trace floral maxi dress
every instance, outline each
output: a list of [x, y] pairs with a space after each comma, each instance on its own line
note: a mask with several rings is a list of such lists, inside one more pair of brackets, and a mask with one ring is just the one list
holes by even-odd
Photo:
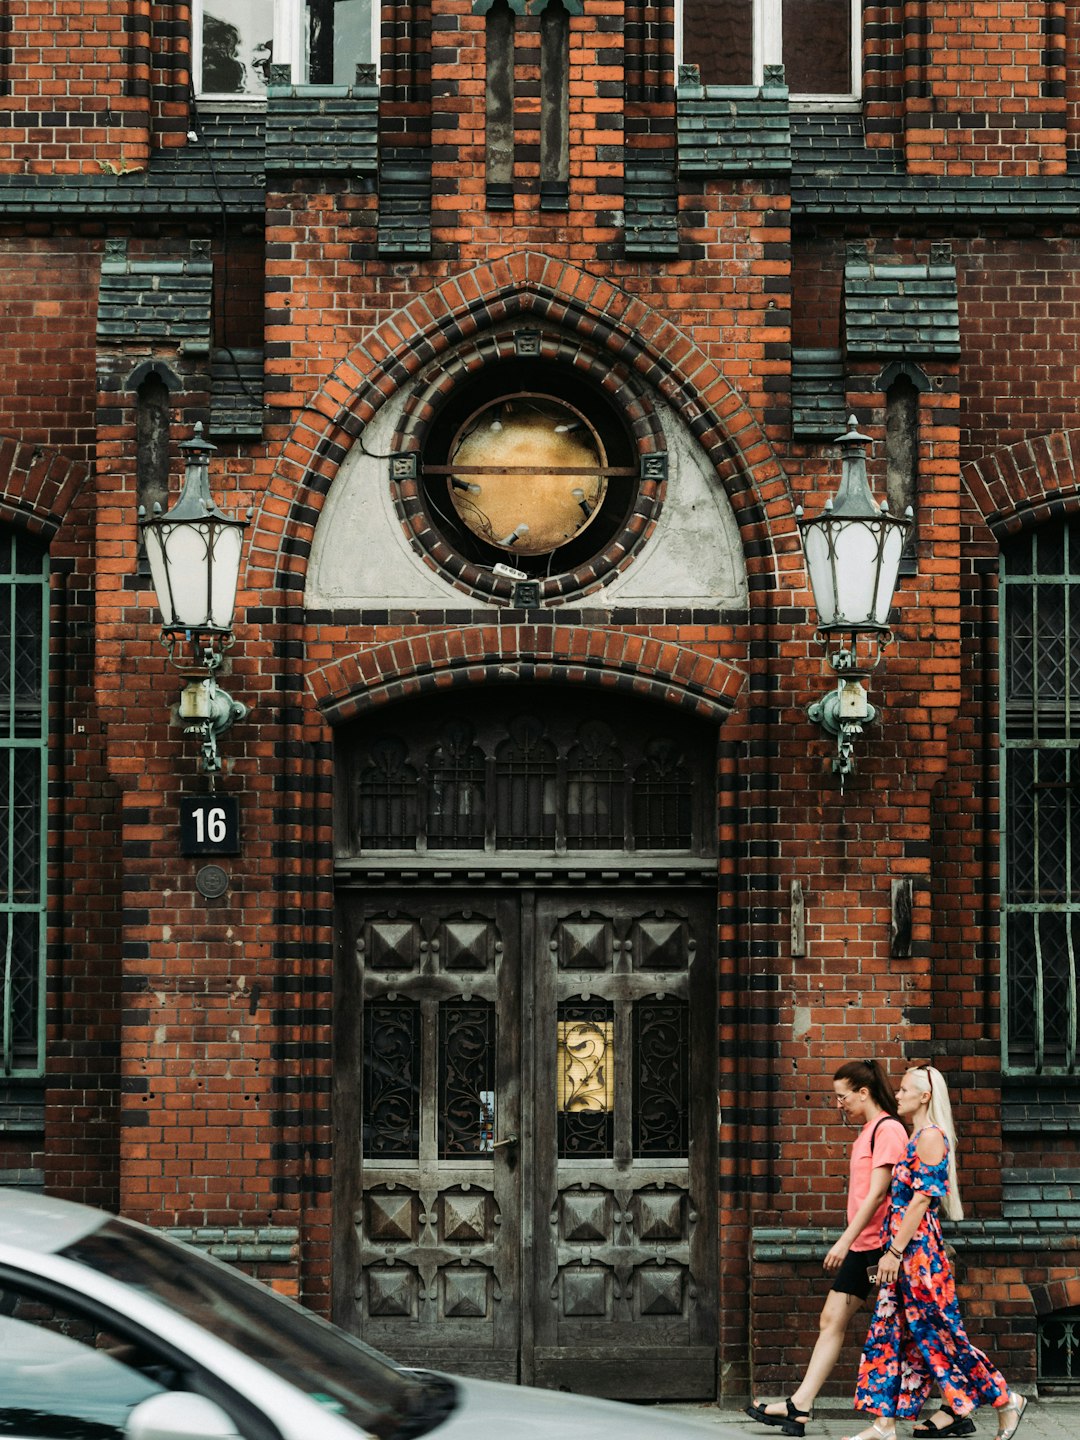
[[904, 1157], [893, 1170], [889, 1208], [882, 1229], [882, 1246], [891, 1242], [915, 1193], [921, 1192], [933, 1198], [903, 1256], [896, 1283], [882, 1285], [862, 1355], [855, 1398], [855, 1409], [889, 1417], [912, 1418], [918, 1415], [935, 1381], [939, 1385], [946, 1405], [959, 1417], [984, 1404], [1003, 1404], [1009, 1395], [1006, 1380], [967, 1336], [957, 1300], [955, 1282], [945, 1250], [938, 1213], [939, 1201], [947, 1193], [948, 1149], [939, 1164], [927, 1165], [918, 1158], [916, 1133], [909, 1142]]

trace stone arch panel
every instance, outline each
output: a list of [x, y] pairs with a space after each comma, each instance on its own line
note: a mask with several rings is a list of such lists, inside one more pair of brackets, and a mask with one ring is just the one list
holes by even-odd
[[316, 522], [342, 459], [388, 399], [433, 360], [471, 338], [515, 316], [534, 316], [571, 333], [587, 334], [591, 344], [612, 355], [674, 407], [706, 453], [733, 507], [751, 571], [772, 576], [775, 551], [799, 548], [788, 481], [758, 420], [717, 364], [665, 316], [610, 281], [532, 252], [521, 252], [453, 277], [415, 298], [358, 344], [305, 408], [283, 448], [252, 532], [248, 554], [248, 585], [264, 594], [275, 589], [292, 595], [302, 588]]

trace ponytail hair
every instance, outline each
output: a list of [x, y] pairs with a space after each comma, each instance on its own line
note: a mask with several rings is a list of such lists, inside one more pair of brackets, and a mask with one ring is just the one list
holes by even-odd
[[957, 1145], [955, 1128], [947, 1084], [941, 1072], [931, 1064], [911, 1067], [922, 1076], [926, 1076], [930, 1097], [927, 1113], [927, 1121], [939, 1127], [946, 1137], [948, 1152], [948, 1191], [941, 1204], [942, 1213], [950, 1220], [963, 1220], [964, 1212], [959, 1192], [956, 1158]]
[[893, 1089], [881, 1064], [875, 1059], [848, 1061], [839, 1067], [833, 1077], [834, 1081], [846, 1081], [856, 1090], [865, 1088], [880, 1108], [892, 1116], [897, 1117], [897, 1103]]

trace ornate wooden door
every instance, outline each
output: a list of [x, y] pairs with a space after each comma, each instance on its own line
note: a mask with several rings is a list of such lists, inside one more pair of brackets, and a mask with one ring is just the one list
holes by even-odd
[[716, 1247], [711, 1203], [715, 1190], [715, 1008], [711, 933], [715, 926], [715, 907], [698, 893], [551, 893], [536, 898], [535, 1039], [536, 1044], [533, 1189], [535, 1318], [534, 1379], [541, 1385], [632, 1398], [691, 1397], [715, 1394], [716, 1316]]
[[347, 901], [342, 938], [356, 981], [354, 1001], [341, 997], [338, 1057], [360, 1077], [358, 1103], [344, 1105], [359, 1137], [351, 1236], [340, 1257], [351, 1273], [351, 1291], [337, 1318], [401, 1361], [588, 1392], [645, 1398], [710, 1396], [714, 1393], [716, 1276], [711, 1197], [715, 1187], [714, 1024], [710, 898], [701, 892], [579, 891], [444, 892], [422, 886]]
[[451, 696], [341, 736], [336, 855], [340, 926], [335, 1011], [335, 1318], [403, 1362], [641, 1399], [715, 1395], [715, 871], [710, 736], [663, 711], [620, 700], [617, 733], [602, 702], [591, 715], [555, 691], [516, 689], [487, 697]]
[[520, 1131], [520, 927], [517, 897], [389, 891], [372, 900], [359, 898], [344, 905], [344, 969], [354, 977], [338, 1028], [339, 1114], [350, 1132], [338, 1152], [344, 1159], [359, 1150], [351, 1170], [352, 1227], [337, 1260], [349, 1268], [351, 1296], [336, 1298], [337, 1319], [403, 1363], [453, 1369], [490, 1378], [516, 1381], [519, 1367], [521, 1170], [518, 1147]]

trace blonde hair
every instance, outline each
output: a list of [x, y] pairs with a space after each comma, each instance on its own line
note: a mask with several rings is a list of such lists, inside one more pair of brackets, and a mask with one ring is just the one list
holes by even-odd
[[927, 1120], [938, 1127], [947, 1139], [947, 1192], [941, 1203], [942, 1213], [950, 1220], [963, 1220], [964, 1212], [960, 1197], [956, 1163], [956, 1151], [957, 1145], [955, 1128], [947, 1084], [941, 1072], [932, 1065], [915, 1065], [910, 1068], [926, 1075], [930, 1098], [927, 1110]]

